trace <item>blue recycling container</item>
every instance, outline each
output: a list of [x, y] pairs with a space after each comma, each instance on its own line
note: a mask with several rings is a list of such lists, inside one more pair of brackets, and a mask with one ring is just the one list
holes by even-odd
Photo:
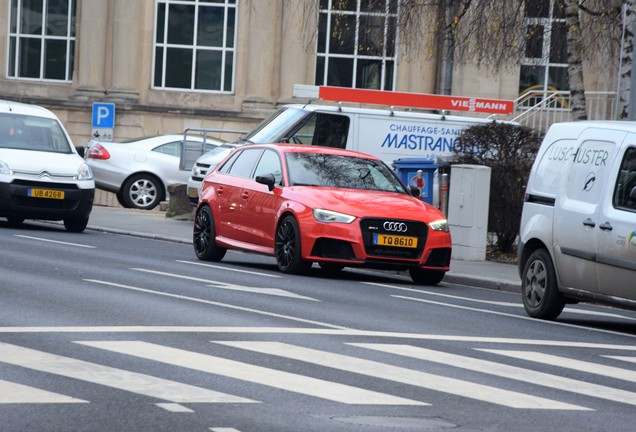
[[407, 186], [413, 186], [418, 187], [418, 181], [417, 174], [418, 170], [422, 170], [422, 182], [420, 199], [430, 204], [433, 204], [433, 196], [434, 174], [439, 167], [433, 160], [421, 158], [402, 158], [393, 161], [392, 167], [399, 177]]

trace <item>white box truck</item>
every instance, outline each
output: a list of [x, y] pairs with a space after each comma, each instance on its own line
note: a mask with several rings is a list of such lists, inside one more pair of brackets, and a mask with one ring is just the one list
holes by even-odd
[[[374, 109], [345, 106], [341, 104], [333, 105], [308, 103], [284, 105], [238, 142], [243, 143], [300, 143], [349, 149], [374, 155], [380, 158], [390, 166], [395, 160], [403, 158], [415, 158], [435, 160], [453, 155], [458, 149], [455, 142], [464, 129], [477, 124], [487, 124], [495, 120], [484, 118], [456, 116], [390, 109]], [[204, 176], [220, 161], [216, 158], [203, 156], [194, 163], [188, 186], [188, 194], [192, 202], [196, 202]], [[334, 101], [341, 93], [345, 99], [349, 93], [365, 96], [376, 93], [390, 96], [406, 94], [391, 92], [374, 92], [366, 90], [331, 88], [333, 95], [329, 95]], [[475, 99], [469, 99], [474, 105], [466, 104], [468, 110], [475, 107]], [[467, 98], [455, 98], [458, 109], [460, 101]], [[366, 98], [365, 103], [373, 102], [373, 98]]]

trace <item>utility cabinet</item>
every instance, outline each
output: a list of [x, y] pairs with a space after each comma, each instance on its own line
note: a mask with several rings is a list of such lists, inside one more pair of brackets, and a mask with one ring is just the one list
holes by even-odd
[[485, 166], [457, 164], [451, 166], [448, 215], [448, 222], [452, 237], [453, 249], [452, 254], [454, 259], [469, 261], [484, 261], [486, 257], [491, 169]]

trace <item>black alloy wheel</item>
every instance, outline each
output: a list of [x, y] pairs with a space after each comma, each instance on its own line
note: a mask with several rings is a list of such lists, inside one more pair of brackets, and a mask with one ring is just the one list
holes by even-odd
[[206, 261], [221, 261], [225, 255], [227, 250], [216, 245], [215, 240], [216, 235], [215, 230], [213, 217], [209, 206], [203, 205], [197, 209], [193, 229], [193, 245], [195, 253], [198, 259]]
[[301, 248], [300, 233], [296, 219], [292, 216], [286, 216], [280, 223], [276, 231], [275, 248], [275, 255], [279, 269], [284, 273], [295, 274], [302, 274], [308, 271], [311, 266], [311, 262], [303, 261], [301, 254]]

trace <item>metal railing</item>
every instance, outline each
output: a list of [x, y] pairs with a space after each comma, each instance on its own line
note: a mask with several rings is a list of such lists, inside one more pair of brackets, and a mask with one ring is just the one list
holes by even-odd
[[[554, 123], [572, 120], [570, 106], [570, 93], [566, 91], [549, 91], [533, 90], [525, 93], [514, 101], [515, 111], [509, 120], [517, 122], [525, 126], [544, 132]], [[585, 93], [586, 99], [587, 117], [591, 120], [612, 120], [618, 118], [617, 107], [617, 92], [590, 91]]]

